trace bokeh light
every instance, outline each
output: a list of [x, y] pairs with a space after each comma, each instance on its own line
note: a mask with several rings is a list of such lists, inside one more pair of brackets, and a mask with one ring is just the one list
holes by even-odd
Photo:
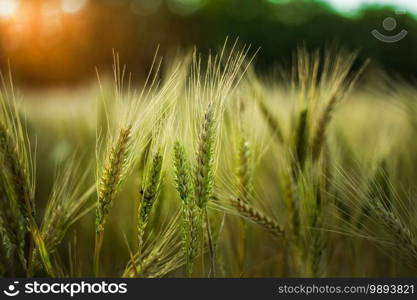
[[18, 3], [17, 0], [0, 0], [0, 17], [11, 17], [15, 15], [17, 11], [18, 7]]
[[170, 10], [175, 13], [179, 15], [188, 15], [193, 13], [197, 10], [203, 6], [204, 2], [203, 0], [167, 0], [167, 4]]
[[325, 0], [337, 9], [343, 12], [349, 12], [360, 9], [364, 5], [388, 5], [396, 7], [407, 10], [412, 13], [417, 14], [417, 0]]
[[63, 11], [67, 13], [75, 13], [82, 9], [86, 4], [87, 4], [88, 0], [62, 0], [61, 6]]

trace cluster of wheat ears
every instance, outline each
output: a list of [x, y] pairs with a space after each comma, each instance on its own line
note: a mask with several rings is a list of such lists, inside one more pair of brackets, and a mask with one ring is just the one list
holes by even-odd
[[417, 261], [415, 178], [417, 167], [417, 148], [413, 142], [417, 128], [416, 92], [408, 85], [398, 82], [395, 87], [386, 88], [388, 79], [380, 75], [377, 80], [363, 84], [366, 64], [354, 67], [357, 55], [340, 49], [310, 52], [303, 48], [297, 51], [291, 71], [274, 73], [261, 79], [251, 67], [254, 55], [249, 47], [238, 48], [235, 44], [221, 48], [218, 54], [201, 56], [196, 50], [167, 64], [156, 54], [146, 82], [139, 90], [134, 87], [126, 70], [115, 55], [114, 83], [99, 80], [95, 101], [61, 101], [55, 98], [53, 103], [28, 103], [15, 94], [10, 74], [2, 77], [0, 122], [0, 274], [5, 277], [28, 276], [74, 277], [79, 276], [156, 277], [377, 276], [416, 275]]

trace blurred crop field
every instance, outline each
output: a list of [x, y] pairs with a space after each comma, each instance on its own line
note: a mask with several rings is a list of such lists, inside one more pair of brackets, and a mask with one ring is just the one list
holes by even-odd
[[[286, 62], [280, 64], [268, 57], [273, 48], [259, 49], [256, 43], [250, 45], [245, 39], [226, 38], [209, 51], [198, 46], [167, 51], [163, 45], [138, 56], [138, 65], [125, 49], [94, 49], [98, 56], [109, 50], [111, 60], [86, 71], [88, 64], [80, 67], [81, 83], [73, 80], [75, 63], [57, 54], [55, 64], [43, 60], [25, 44], [28, 56], [19, 58], [16, 68], [13, 63], [14, 51], [10, 52], [10, 62], [2, 62], [0, 103], [0, 276], [5, 277], [228, 277], [415, 277], [417, 268], [417, 181], [417, 92], [412, 73], [398, 58], [395, 72], [388, 61], [375, 59], [367, 47], [358, 50], [348, 42], [323, 43], [316, 48], [309, 45], [294, 46], [290, 56], [277, 55]], [[193, 15], [190, 11], [181, 21], [191, 22]]]

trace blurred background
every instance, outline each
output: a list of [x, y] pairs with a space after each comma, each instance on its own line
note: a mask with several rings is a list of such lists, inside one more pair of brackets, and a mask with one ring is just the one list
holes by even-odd
[[[194, 45], [204, 52], [222, 45], [227, 35], [231, 39], [239, 37], [241, 42], [251, 44], [255, 49], [261, 47], [256, 62], [256, 68], [263, 72], [276, 65], [290, 65], [292, 53], [296, 47], [305, 44], [307, 48], [316, 48], [335, 42], [352, 49], [361, 49], [361, 58], [371, 58], [373, 66], [410, 80], [415, 78], [417, 67], [417, 21], [417, 0], [374, 1], [370, 0], [170, 0], [0, 0], [0, 63], [3, 69], [10, 63], [14, 79], [21, 88], [42, 89], [56, 87], [73, 87], [96, 81], [95, 67], [99, 67], [100, 71], [108, 70], [113, 62], [112, 49], [120, 53], [121, 61], [140, 79], [146, 72], [158, 43], [163, 54], [186, 50]], [[382, 34], [393, 35], [405, 29], [409, 34], [400, 42], [389, 44], [377, 40], [370, 33], [377, 28]], [[390, 16], [396, 23], [385, 27], [383, 21]]]

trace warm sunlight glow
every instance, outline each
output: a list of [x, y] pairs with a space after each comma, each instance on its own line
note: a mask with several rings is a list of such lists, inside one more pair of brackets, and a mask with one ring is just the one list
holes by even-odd
[[0, 17], [5, 17], [5, 18], [14, 16], [16, 12], [18, 7], [18, 3], [17, 0], [0, 0]]
[[86, 4], [87, 4], [88, 0], [62, 0], [61, 5], [63, 11], [67, 13], [75, 13], [82, 9]]

